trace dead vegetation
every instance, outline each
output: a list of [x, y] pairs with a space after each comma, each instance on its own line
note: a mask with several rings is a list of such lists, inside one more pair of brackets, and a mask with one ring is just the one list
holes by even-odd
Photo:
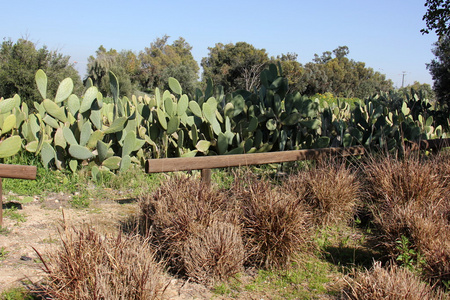
[[[229, 190], [204, 185], [196, 178], [175, 176], [163, 183], [158, 189], [140, 198], [136, 229], [138, 236], [103, 237], [91, 228], [65, 229], [62, 235], [62, 247], [55, 253], [42, 255], [49, 281], [43, 286], [47, 294], [57, 299], [154, 299], [163, 295], [166, 282], [159, 259], [165, 262], [164, 268], [173, 275], [209, 286], [234, 278], [248, 267], [267, 270], [289, 268], [299, 255], [316, 253], [315, 232], [328, 226], [345, 226], [352, 223], [359, 209], [365, 207], [370, 213], [369, 218], [376, 228], [375, 236], [395, 264], [383, 267], [381, 262], [375, 262], [371, 270], [356, 269], [346, 277], [346, 284], [342, 291], [342, 297], [350, 299], [443, 299], [447, 295], [440, 290], [450, 280], [450, 191], [449, 184], [450, 165], [448, 158], [410, 158], [404, 160], [388, 158], [381, 159], [369, 158], [358, 170], [343, 163], [329, 162], [291, 175], [279, 185], [245, 172], [240, 172]], [[402, 255], [410, 255], [408, 264], [397, 258]], [[399, 247], [399, 243], [405, 237], [409, 244]], [[419, 257], [425, 258], [422, 262], [418, 262]]]

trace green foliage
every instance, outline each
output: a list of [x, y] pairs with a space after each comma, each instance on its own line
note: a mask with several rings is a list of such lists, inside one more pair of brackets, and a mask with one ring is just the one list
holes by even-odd
[[450, 31], [449, 32], [450, 26], [449, 27], [450, 15], [450, 0], [427, 0], [425, 4], [427, 11], [425, 15], [423, 16], [423, 20], [426, 21], [426, 27], [420, 31], [423, 33], [429, 33], [430, 30], [435, 30], [438, 36], [442, 37], [443, 36], [449, 35]]
[[[14, 96], [14, 94], [19, 94], [27, 105], [32, 107], [33, 101], [40, 101], [47, 96], [55, 96], [60, 81], [69, 76], [73, 81], [75, 94], [81, 92], [82, 84], [79, 76], [77, 72], [69, 61], [70, 57], [61, 54], [55, 51], [50, 51], [44, 46], [38, 50], [35, 44], [28, 40], [24, 39], [20, 39], [15, 42], [6, 39], [1, 45], [0, 52], [0, 89], [0, 97], [8, 98]], [[35, 81], [35, 74], [40, 68], [49, 76], [48, 83], [41, 80], [38, 87], [44, 84], [48, 87], [47, 94], [43, 94], [36, 90]]]
[[0, 250], [0, 261], [6, 259], [7, 255], [8, 257], [9, 252], [8, 250], [7, 252], [5, 247], [1, 247]]
[[210, 47], [208, 57], [202, 59], [201, 65], [203, 69], [203, 77], [205, 81], [209, 78], [217, 85], [223, 86], [225, 92], [229, 92], [240, 89], [251, 91], [259, 86], [259, 75], [269, 62], [269, 59], [265, 49], [257, 49], [250, 44], [243, 42], [239, 42], [235, 44], [230, 43], [225, 45], [221, 43], [217, 43], [214, 47]]
[[350, 98], [354, 97], [362, 99], [373, 96], [381, 91], [386, 92], [392, 89], [392, 81], [386, 79], [385, 75], [375, 71], [371, 68], [367, 68], [363, 62], [357, 62], [346, 57], [349, 51], [347, 46], [341, 46], [330, 52], [324, 52], [320, 58], [316, 53], [314, 62], [307, 63], [304, 67], [305, 68], [304, 75], [300, 80], [307, 83], [305, 88], [304, 93], [308, 95], [330, 92], [339, 97], [343, 97]]
[[430, 72], [434, 81], [433, 87], [436, 95], [436, 99], [442, 110], [448, 115], [450, 111], [450, 87], [450, 74], [449, 70], [450, 64], [450, 35], [445, 35], [440, 38], [438, 42], [436, 42], [435, 47], [432, 51], [436, 58], [432, 60], [430, 64], [427, 64], [427, 67]]
[[4, 216], [8, 218], [17, 222], [17, 224], [20, 223], [22, 223], [26, 221], [26, 216], [23, 214], [17, 211], [17, 208], [9, 208], [4, 210]]
[[396, 249], [399, 253], [396, 259], [401, 265], [413, 271], [421, 271], [423, 266], [426, 264], [425, 258], [419, 252], [415, 250], [409, 240], [406, 236], [402, 235], [400, 240], [397, 240], [397, 245]]
[[140, 67], [140, 73], [138, 77], [139, 83], [144, 92], [153, 91], [157, 88], [162, 89], [169, 89], [168, 82], [169, 77], [173, 77], [177, 79], [186, 94], [193, 95], [197, 82], [199, 68], [191, 53], [192, 47], [181, 37], [176, 40], [170, 45], [168, 43], [169, 36], [166, 35], [161, 38], [158, 38], [142, 51], [139, 53]]

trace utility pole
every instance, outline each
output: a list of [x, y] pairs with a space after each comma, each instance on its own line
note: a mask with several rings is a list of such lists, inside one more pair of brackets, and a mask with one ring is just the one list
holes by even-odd
[[404, 70], [402, 73], [402, 89], [404, 86], [404, 80], [406, 73]]

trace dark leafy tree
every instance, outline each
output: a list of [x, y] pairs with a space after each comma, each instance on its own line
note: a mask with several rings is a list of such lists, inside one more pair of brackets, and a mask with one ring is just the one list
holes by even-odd
[[450, 39], [448, 35], [442, 36], [436, 44], [433, 50], [433, 53], [436, 57], [430, 64], [426, 65], [430, 72], [434, 81], [434, 90], [436, 95], [436, 99], [439, 104], [441, 109], [446, 112], [450, 114]]
[[96, 52], [96, 56], [90, 56], [88, 59], [87, 72], [88, 74], [86, 79], [90, 78], [95, 86], [105, 95], [110, 95], [109, 77], [108, 72], [111, 71], [117, 76], [119, 82], [120, 92], [120, 96], [129, 96], [136, 91], [136, 80], [139, 69], [139, 62], [136, 55], [130, 50], [126, 51], [122, 49], [121, 53], [114, 49], [107, 50], [101, 45]]
[[197, 86], [198, 75], [199, 67], [191, 52], [192, 48], [182, 37], [176, 40], [170, 45], [168, 43], [169, 36], [166, 35], [157, 39], [146, 48], [139, 53], [140, 67], [138, 78], [140, 86], [144, 91], [151, 92], [157, 87], [162, 88], [168, 88], [168, 77], [174, 77], [180, 82], [184, 93], [192, 94]]
[[438, 36], [450, 35], [449, 28], [450, 30], [450, 0], [427, 0], [425, 4], [427, 8], [427, 12], [423, 17], [423, 19], [426, 23], [426, 27], [420, 31], [423, 33], [429, 33], [430, 30], [435, 30]]
[[228, 92], [240, 89], [251, 90], [259, 86], [259, 77], [261, 72], [270, 61], [265, 49], [257, 49], [252, 45], [245, 42], [239, 42], [235, 44], [227, 44], [217, 43], [215, 47], [209, 48], [209, 53], [207, 57], [203, 58], [201, 64], [203, 68], [203, 80], [205, 83], [208, 78], [211, 78], [215, 84], [223, 86], [225, 92]]
[[70, 77], [74, 83], [74, 93], [80, 94], [83, 88], [80, 76], [73, 66], [69, 61], [70, 57], [54, 51], [49, 51], [45, 45], [38, 50], [34, 43], [25, 39], [19, 39], [15, 43], [11, 40], [6, 40], [1, 44], [0, 53], [0, 97], [9, 98], [15, 94], [19, 94], [22, 100], [26, 102], [29, 107], [33, 107], [32, 103], [36, 101], [40, 102], [42, 99], [35, 85], [35, 74], [40, 68], [48, 75], [48, 90], [47, 94], [51, 97], [55, 95], [60, 82], [65, 78]]
[[350, 97], [365, 98], [381, 91], [387, 91], [392, 89], [392, 81], [386, 79], [385, 75], [375, 71], [371, 68], [367, 68], [363, 62], [357, 62], [347, 57], [349, 50], [347, 46], [341, 46], [332, 51], [326, 51], [320, 56], [316, 54], [313, 62], [307, 63], [304, 68], [303, 77], [300, 79], [305, 85], [304, 93], [308, 95], [330, 92], [339, 97]]

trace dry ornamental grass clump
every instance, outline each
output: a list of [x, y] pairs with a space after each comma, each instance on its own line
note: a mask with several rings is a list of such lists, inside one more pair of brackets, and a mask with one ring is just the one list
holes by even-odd
[[242, 222], [244, 238], [249, 253], [251, 254], [247, 262], [248, 264], [259, 267], [281, 267], [286, 266], [291, 259], [300, 251], [308, 248], [311, 236], [311, 227], [309, 223], [309, 215], [302, 200], [273, 187], [268, 181], [244, 178], [240, 178], [232, 189], [234, 197], [239, 200], [242, 210]]
[[362, 272], [358, 272], [354, 278], [347, 277], [346, 285], [343, 289], [343, 299], [368, 300], [378, 299], [393, 300], [432, 300], [445, 299], [445, 296], [442, 292], [433, 290], [430, 285], [420, 280], [420, 278], [409, 270], [395, 265], [383, 269], [380, 262], [376, 262], [371, 270], [367, 270]]
[[90, 226], [82, 226], [77, 228], [73, 227], [65, 228], [61, 233], [62, 246], [58, 249], [44, 255], [39, 255], [44, 265], [43, 269], [47, 275], [47, 280], [41, 286], [46, 295], [54, 299], [150, 299], [160, 298], [163, 294], [168, 282], [162, 271], [162, 266], [155, 261], [154, 250], [150, 248], [148, 243], [142, 241], [140, 237], [128, 237], [120, 234], [116, 237], [102, 236]]
[[315, 223], [319, 225], [328, 225], [348, 222], [352, 219], [360, 200], [360, 184], [356, 177], [355, 172], [348, 167], [343, 163], [338, 163], [331, 161], [318, 167], [299, 174], [291, 175], [283, 187], [288, 193], [292, 194], [300, 200], [304, 200], [311, 209]]
[[227, 198], [226, 194], [204, 184], [198, 179], [175, 177], [162, 184], [160, 188], [150, 195], [140, 198], [140, 222], [141, 232], [150, 236], [152, 242], [157, 248], [162, 257], [166, 258], [172, 272], [186, 275], [199, 282], [204, 282], [227, 278], [241, 271], [245, 254], [240, 236], [238, 208], [235, 202]]
[[188, 277], [205, 284], [210, 284], [219, 281], [224, 281], [243, 270], [243, 265], [245, 258], [245, 251], [242, 240], [241, 227], [226, 222], [214, 221], [208, 228], [199, 228], [198, 232], [190, 236], [185, 243], [182, 255]]
[[403, 236], [409, 239], [413, 248], [424, 256], [426, 262], [424, 267], [430, 279], [450, 280], [450, 217], [450, 187], [448, 179], [448, 170], [444, 172], [441, 158], [431, 158], [426, 160], [410, 157], [403, 160], [395, 160], [391, 158], [386, 158], [380, 161], [373, 160], [366, 169], [367, 185], [372, 200], [371, 207], [374, 217], [375, 224], [382, 230], [382, 242], [393, 257], [397, 257], [401, 253], [398, 253], [397, 241]]

